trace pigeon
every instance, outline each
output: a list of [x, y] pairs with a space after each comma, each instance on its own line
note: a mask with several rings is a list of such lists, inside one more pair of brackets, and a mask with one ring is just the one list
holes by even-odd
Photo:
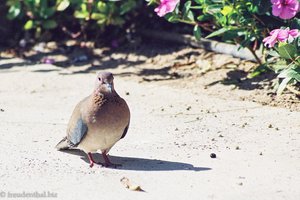
[[[114, 88], [113, 78], [113, 74], [109, 72], [100, 72], [97, 76], [94, 90], [91, 95], [85, 98], [77, 104], [68, 123], [67, 134], [56, 146], [56, 150], [63, 150], [77, 148], [83, 151], [87, 154], [90, 163], [90, 167], [94, 167], [94, 164], [99, 164], [105, 167], [116, 167], [121, 165], [111, 163], [108, 157], [108, 153], [115, 143], [124, 138], [127, 133], [130, 121], [130, 110], [125, 100], [118, 95]], [[93, 158], [91, 154], [98, 151], [101, 151], [104, 163], [96, 162]]]

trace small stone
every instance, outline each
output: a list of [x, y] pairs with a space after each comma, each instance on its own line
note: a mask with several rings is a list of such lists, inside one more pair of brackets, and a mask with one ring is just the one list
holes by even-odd
[[125, 95], [130, 95], [130, 93], [128, 92], [126, 92]]
[[6, 111], [5, 110], [1, 108], [0, 111], [2, 112]]
[[240, 147], [238, 146], [237, 145], [235, 149], [237, 150], [240, 150]]
[[270, 124], [269, 123], [268, 128], [273, 128], [273, 126], [274, 125]]
[[247, 125], [249, 124], [247, 122], [243, 124], [242, 127], [243, 128]]
[[190, 109], [191, 111], [191, 106], [189, 106], [185, 109], [189, 111]]
[[215, 153], [211, 153], [210, 156], [212, 158], [216, 158], [216, 154]]
[[261, 151], [259, 155], [263, 155], [263, 153]]

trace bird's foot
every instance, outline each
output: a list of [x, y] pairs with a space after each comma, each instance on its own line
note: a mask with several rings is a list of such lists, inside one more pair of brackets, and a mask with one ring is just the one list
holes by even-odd
[[92, 161], [89, 166], [90, 166], [91, 169], [94, 165], [94, 163]]
[[91, 169], [94, 165], [94, 164], [98, 164], [93, 158], [91, 153], [89, 153], [87, 154], [89, 159], [90, 165], [89, 165]]
[[92, 168], [94, 164], [96, 164], [102, 167], [109, 168], [115, 168], [123, 166], [121, 164], [117, 164], [109, 162], [110, 163], [103, 162], [105, 163], [101, 162], [94, 162], [94, 163], [89, 165], [91, 166]]
[[121, 164], [117, 164], [111, 163], [109, 159], [105, 153], [103, 156], [105, 162], [104, 163], [100, 162], [96, 162], [93, 158], [91, 153], [88, 153], [88, 157], [90, 162], [90, 165], [89, 165], [91, 168], [96, 164], [102, 167], [109, 168], [115, 168], [123, 166]]
[[106, 151], [105, 151], [101, 153], [103, 154], [102, 155], [104, 160], [105, 161], [103, 166], [107, 168], [115, 168], [123, 166], [121, 164], [117, 164], [111, 163], [111, 161], [109, 159], [107, 153], [106, 155]]

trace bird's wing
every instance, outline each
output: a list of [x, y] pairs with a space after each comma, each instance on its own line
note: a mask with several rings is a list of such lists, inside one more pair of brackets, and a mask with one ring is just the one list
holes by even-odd
[[123, 107], [122, 111], [126, 117], [124, 117], [124, 120], [128, 120], [128, 122], [126, 126], [120, 139], [124, 138], [126, 135], [129, 127], [130, 121], [130, 111], [128, 106], [126, 102], [123, 98], [121, 98], [119, 99], [122, 105], [124, 105], [121, 107]]
[[68, 141], [69, 141], [71, 146], [76, 146], [79, 144], [86, 134], [88, 130], [88, 127], [85, 121], [83, 120], [81, 110], [82, 107], [86, 101], [87, 98], [86, 98], [78, 104], [77, 105], [74, 110], [71, 117], [68, 125], [67, 134]]
[[122, 139], [126, 136], [129, 126], [129, 122], [127, 126], [126, 126], [120, 139]]

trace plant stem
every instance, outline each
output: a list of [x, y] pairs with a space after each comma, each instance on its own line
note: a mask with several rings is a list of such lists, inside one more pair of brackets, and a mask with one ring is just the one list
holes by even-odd
[[259, 18], [255, 15], [253, 14], [252, 16], [257, 20], [264, 26], [266, 26], [266, 24]]
[[178, 22], [180, 22], [192, 25], [197, 25], [197, 23], [192, 21], [188, 21], [183, 19], [178, 19]]
[[262, 65], [262, 61], [260, 59], [257, 55], [255, 51], [250, 47], [249, 46], [247, 47], [252, 54], [255, 58], [256, 60], [259, 64], [260, 65]]
[[191, 6], [190, 9], [201, 9], [203, 7], [201, 6]]

